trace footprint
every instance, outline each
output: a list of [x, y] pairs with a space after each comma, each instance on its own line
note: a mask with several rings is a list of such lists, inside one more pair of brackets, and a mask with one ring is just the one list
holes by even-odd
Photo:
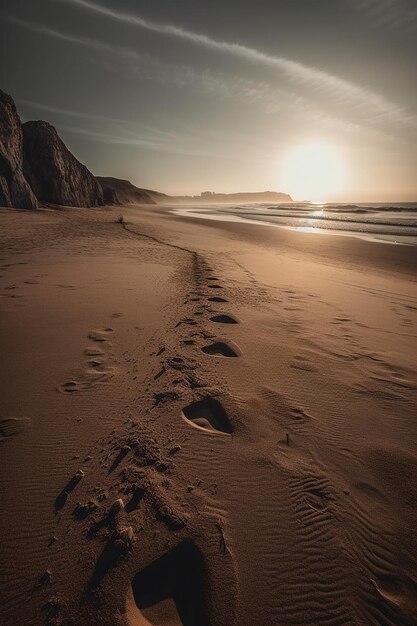
[[183, 409], [183, 415], [184, 419], [198, 429], [220, 434], [222, 433], [229, 434], [233, 431], [228, 417], [222, 405], [215, 399], [211, 397], [206, 397], [199, 401], [192, 403]]
[[87, 356], [97, 356], [102, 355], [105, 353], [99, 348], [87, 348], [84, 350], [84, 354]]
[[229, 315], [223, 314], [219, 314], [221, 315], [216, 315], [210, 318], [213, 322], [225, 324], [237, 324], [239, 323], [237, 319], [236, 318]]
[[219, 341], [206, 346], [201, 349], [204, 353], [214, 356], [229, 357], [235, 357], [239, 356], [238, 354], [231, 346], [224, 342]]
[[82, 371], [77, 379], [78, 380], [69, 380], [58, 386], [55, 388], [60, 392], [66, 394], [70, 394], [90, 389], [96, 385], [108, 382], [113, 377], [113, 368], [106, 366], [104, 362], [100, 360], [90, 360], [88, 363], [89, 367]]
[[296, 407], [291, 407], [290, 410], [290, 415], [294, 420], [301, 421], [308, 420], [312, 419], [311, 415], [308, 414], [304, 409]]
[[172, 402], [179, 399], [179, 395], [174, 391], [167, 391], [169, 392], [165, 392], [155, 393], [153, 394], [154, 402], [153, 407], [155, 407], [161, 404], [169, 402]]
[[96, 359], [91, 359], [88, 361], [88, 365], [95, 370], [102, 371], [106, 371], [104, 361], [101, 359]]
[[208, 626], [204, 596], [204, 564], [202, 555], [196, 546], [190, 541], [184, 541], [175, 548], [152, 563], [136, 574], [132, 581], [131, 590], [133, 595], [132, 608], [140, 613], [138, 624], [144, 619], [146, 624], [153, 626], [164, 624], [169, 624], [173, 626]]
[[317, 371], [316, 367], [308, 356], [300, 355], [296, 355], [293, 360], [290, 366], [295, 369], [303, 370], [304, 371], [313, 372]]
[[193, 325], [197, 325], [197, 321], [192, 319], [193, 318], [184, 318], [177, 323], [175, 327], [177, 328], [178, 327], [182, 324], [185, 324], [193, 326]]
[[57, 390], [61, 392], [61, 393], [70, 394], [79, 391], [80, 387], [79, 383], [75, 381], [67, 381], [61, 385], [57, 385]]
[[88, 336], [91, 340], [98, 342], [103, 342], [108, 341], [108, 334], [113, 332], [112, 328], [107, 327], [107, 328], [100, 330], [94, 330], [89, 333]]
[[30, 424], [30, 418], [26, 417], [7, 417], [9, 418], [0, 419], [0, 439], [8, 437], [19, 434], [22, 431]]

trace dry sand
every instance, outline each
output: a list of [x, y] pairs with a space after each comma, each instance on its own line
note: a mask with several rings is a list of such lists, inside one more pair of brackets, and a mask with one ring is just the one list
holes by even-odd
[[123, 210], [128, 225], [116, 224], [117, 210], [1, 211], [0, 305], [2, 366], [0, 441], [1, 623], [5, 625], [74, 624], [222, 626], [417, 624], [417, 504], [416, 249], [339, 237], [292, 233], [262, 226], [174, 217], [164, 209], [134, 207]]

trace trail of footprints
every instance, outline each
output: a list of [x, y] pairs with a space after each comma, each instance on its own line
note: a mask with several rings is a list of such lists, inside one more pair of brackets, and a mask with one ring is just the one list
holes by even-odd
[[[228, 299], [223, 296], [212, 296], [208, 289], [224, 290], [224, 286], [218, 277], [213, 275], [213, 269], [195, 255], [194, 260], [194, 279], [195, 285], [186, 298], [184, 305], [192, 305], [187, 315], [178, 321], [175, 326], [180, 334], [179, 343], [181, 347], [199, 350], [209, 357], [228, 359], [242, 356], [239, 348], [227, 338], [215, 336], [214, 331], [217, 325], [224, 328], [241, 323], [236, 316], [217, 309], [216, 305], [228, 304]], [[189, 389], [203, 389], [206, 385], [199, 373], [200, 363], [196, 358], [168, 354], [168, 350], [163, 345], [154, 356], [160, 357], [160, 368], [154, 376], [154, 381], [159, 380], [164, 388], [160, 391], [154, 392], [154, 406], [178, 400]], [[229, 419], [219, 401], [209, 396], [204, 396], [182, 410], [182, 418], [194, 428], [214, 434], [231, 434], [232, 428]]]
[[[114, 431], [108, 441], [111, 450], [101, 461], [108, 474], [114, 474], [119, 491], [117, 499], [107, 506], [108, 493], [104, 489], [94, 488], [90, 499], [77, 503], [73, 511], [74, 519], [88, 523], [87, 538], [105, 538], [105, 546], [96, 563], [89, 585], [89, 591], [96, 589], [108, 571], [132, 550], [136, 538], [132, 526], [126, 525], [126, 515], [153, 511], [154, 515], [170, 531], [179, 531], [186, 527], [188, 512], [178, 500], [170, 475], [173, 467], [172, 459], [181, 451], [181, 444], [171, 444], [166, 455], [161, 454], [161, 442], [143, 432], [137, 436], [139, 425], [131, 420], [132, 436], [126, 436], [122, 446]], [[212, 269], [195, 256], [195, 287], [184, 302], [188, 307], [187, 315], [176, 324], [180, 354], [173, 354], [163, 345], [153, 354], [159, 361], [150, 390], [157, 380], [161, 386], [153, 395], [153, 409], [165, 403], [179, 402], [190, 390], [197, 390], [197, 399], [183, 406], [180, 416], [188, 425], [206, 435], [230, 436], [234, 430], [225, 409], [217, 398], [204, 393], [205, 382], [200, 373], [200, 360], [186, 355], [200, 350], [207, 358], [220, 359], [238, 358], [241, 354], [239, 348], [227, 338], [216, 336], [214, 329], [218, 326], [227, 329], [240, 322], [236, 316], [215, 308], [228, 303], [220, 279], [212, 275]], [[294, 508], [300, 523], [299, 540], [305, 554], [303, 586], [304, 596], [313, 597], [318, 586], [325, 590], [328, 603], [327, 612], [333, 618], [332, 623], [346, 623], [349, 583], [345, 569], [337, 558], [341, 548], [334, 494], [326, 477], [297, 469], [287, 460], [287, 468], [292, 475], [290, 490]], [[198, 548], [188, 537], [181, 534], [178, 545], [178, 537], [166, 542], [165, 554], [159, 555], [132, 578], [131, 589], [136, 606], [149, 623], [160, 623], [161, 609], [166, 623], [206, 626], [208, 622], [204, 602], [203, 558]], [[94, 343], [85, 350], [89, 367], [104, 367], [104, 355], [110, 344], [112, 328], [90, 332], [89, 339]], [[55, 511], [60, 514], [68, 499], [84, 478], [84, 471], [78, 470], [56, 498]], [[71, 393], [93, 383], [82, 375], [78, 380], [69, 380], [58, 389], [64, 393]], [[378, 578], [374, 584], [379, 595], [389, 599], [394, 582], [386, 576]], [[289, 415], [300, 431], [311, 417], [300, 408], [292, 408]], [[322, 545], [326, 545], [326, 553], [335, 555], [331, 566], [324, 563], [320, 575], [315, 565], [323, 559], [321, 552]], [[379, 610], [386, 624], [397, 623], [387, 615], [386, 603]], [[318, 605], [313, 609], [318, 622], [322, 617], [322, 607]], [[285, 450], [291, 453], [293, 446], [287, 435]], [[373, 606], [376, 599], [370, 590], [368, 604]], [[320, 579], [329, 566], [332, 573], [324, 580]], [[299, 367], [306, 367], [301, 357]], [[281, 455], [281, 463], [285, 463], [285, 456]]]
[[[186, 298], [187, 314], [176, 325], [179, 349], [177, 354], [163, 345], [152, 355], [160, 361], [149, 388], [154, 392], [152, 410], [181, 401], [183, 396], [195, 390], [197, 399], [182, 406], [181, 419], [203, 435], [230, 436], [234, 430], [220, 399], [204, 393], [205, 379], [200, 375], [201, 360], [192, 357], [200, 350], [208, 359], [232, 359], [241, 356], [239, 348], [228, 338], [216, 335], [215, 328], [229, 329], [240, 322], [233, 314], [221, 310], [222, 305], [228, 304], [222, 283], [204, 263], [195, 259], [195, 287]], [[181, 450], [181, 445], [170, 445], [167, 459], [160, 456], [159, 441], [148, 441], [142, 432], [140, 442], [135, 434], [122, 445], [114, 435], [111, 451], [103, 461], [107, 473], [122, 477], [117, 500], [104, 508], [100, 499], [108, 497], [99, 491], [94, 497], [76, 505], [72, 515], [79, 521], [85, 520], [89, 523], [87, 537], [109, 537], [96, 563], [89, 585], [89, 591], [96, 589], [108, 571], [131, 551], [135, 538], [132, 526], [125, 526], [128, 515], [136, 514], [148, 517], [151, 512], [169, 531], [180, 531], [187, 527], [187, 511], [172, 495], [175, 491], [169, 478], [173, 459]], [[358, 515], [359, 521], [343, 534], [335, 505], [338, 494], [334, 493], [326, 477], [307, 471], [307, 459], [297, 455], [289, 435], [280, 450], [280, 463], [291, 473], [290, 494], [299, 527], [298, 536], [304, 561], [302, 583], [297, 577], [297, 590], [302, 589], [304, 598], [314, 598], [318, 587], [326, 593], [327, 611], [334, 623], [353, 622], [358, 607], [349, 609], [350, 585], [348, 570], [338, 557], [342, 541], [361, 541], [365, 535], [363, 551], [374, 548], [369, 557], [371, 571], [383, 571], [381, 564], [373, 562], [382, 549], [389, 555], [391, 546], [374, 545], [373, 535], [380, 536], [384, 533], [369, 533], [370, 522]], [[202, 626], [208, 624], [203, 596], [204, 578], [201, 574], [202, 556], [198, 548], [188, 537], [189, 531], [185, 530], [165, 546], [163, 555], [158, 555], [132, 578], [131, 589], [136, 606], [149, 623], [158, 623], [162, 611], [166, 623]], [[392, 624], [398, 621], [390, 614], [391, 588], [400, 584], [395, 577], [380, 576], [371, 584], [364, 573], [360, 594], [365, 594], [363, 606], [370, 607], [372, 618], [381, 623]], [[101, 346], [108, 346], [112, 330], [108, 328], [90, 333], [89, 338], [95, 344], [85, 351], [86, 356], [103, 359]], [[56, 499], [55, 507], [58, 514], [85, 475], [80, 469], [71, 479]], [[313, 418], [300, 408], [291, 407], [288, 414], [297, 433], [303, 432], [305, 425]], [[91, 383], [82, 378], [76, 381], [67, 381], [59, 391], [70, 393]], [[309, 351], [305, 350], [292, 367], [310, 370]], [[415, 591], [406, 580], [408, 587], [398, 593], [400, 598], [415, 598]], [[311, 605], [318, 623], [322, 618], [322, 606]], [[333, 557], [331, 567], [324, 561], [323, 548]], [[389, 601], [380, 603], [375, 597], [375, 590], [379, 597]], [[392, 564], [386, 563], [385, 569], [390, 572]], [[298, 466], [302, 458], [304, 471]], [[155, 381], [160, 387], [158, 391], [154, 389]], [[319, 574], [316, 564], [322, 562]], [[132, 425], [136, 434], [138, 425]]]
[[[78, 502], [72, 512], [74, 519], [87, 524], [87, 538], [107, 538], [104, 548], [97, 561], [86, 591], [91, 592], [99, 586], [108, 571], [131, 552], [136, 538], [132, 526], [121, 526], [121, 521], [127, 515], [150, 508], [169, 531], [183, 529], [187, 523], [187, 513], [182, 503], [177, 502], [178, 497], [168, 477], [172, 469], [172, 459], [181, 449], [181, 445], [171, 445], [166, 459], [161, 453], [160, 442], [142, 432], [139, 439], [137, 435], [138, 424], [132, 420], [133, 435], [126, 437], [122, 447], [114, 431], [109, 438], [110, 452], [101, 460], [109, 475], [114, 473], [114, 486], [119, 482], [119, 498], [107, 506], [108, 489], [94, 489], [84, 502]], [[189, 294], [184, 304], [192, 305], [187, 315], [176, 324], [182, 355], [172, 353], [163, 345], [152, 356], [159, 358], [159, 365], [148, 388], [153, 390], [153, 406], [150, 411], [163, 404], [177, 401], [190, 390], [197, 390], [197, 399], [182, 408], [181, 417], [186, 423], [202, 433], [213, 435], [230, 436], [233, 429], [226, 411], [219, 400], [198, 390], [203, 390], [206, 385], [199, 372], [202, 359], [188, 357], [183, 352], [201, 351], [207, 358], [220, 359], [238, 358], [241, 354], [239, 348], [227, 338], [218, 336], [213, 332], [217, 326], [227, 328], [240, 322], [237, 317], [212, 307], [228, 303], [227, 297], [210, 295], [214, 288], [219, 292], [225, 288], [209, 267], [195, 258], [195, 287]], [[174, 535], [174, 546], [134, 576], [131, 587], [135, 604], [149, 623], [158, 623], [162, 611], [167, 623], [201, 626], [208, 624], [204, 602], [204, 581], [202, 575], [203, 558], [197, 546], [185, 536], [178, 545]], [[90, 333], [88, 337], [92, 344], [84, 350], [88, 360], [86, 371], [58, 386], [60, 392], [70, 394], [88, 387], [105, 378], [91, 377], [91, 371], [97, 369], [103, 377], [110, 376], [111, 368], [107, 366], [113, 328], [104, 328]], [[83, 480], [85, 471], [79, 469], [56, 497], [55, 510], [59, 521], [61, 513], [69, 498]], [[154, 388], [155, 381], [162, 385], [159, 391]]]
[[87, 358], [86, 367], [72, 378], [57, 386], [57, 390], [64, 394], [70, 394], [88, 389], [98, 384], [107, 382], [113, 376], [114, 368], [111, 364], [112, 358], [111, 350], [112, 344], [110, 340], [114, 332], [113, 328], [108, 327], [97, 330], [93, 330], [88, 334], [88, 338], [92, 343], [85, 348], [84, 354]]
[[[207, 289], [223, 290], [224, 286], [219, 277], [213, 275], [213, 269], [199, 259], [195, 257], [195, 279], [196, 289], [191, 292], [184, 304], [196, 303], [197, 308], [193, 313], [193, 317], [186, 317], [178, 323], [176, 327], [187, 326], [195, 327], [194, 331], [187, 331], [188, 336], [181, 339], [181, 345], [198, 347], [206, 356], [217, 358], [238, 358], [241, 354], [239, 348], [231, 341], [223, 337], [219, 338], [205, 328], [204, 322], [210, 322], [215, 325], [224, 326], [228, 325], [239, 324], [238, 318], [231, 314], [216, 310], [212, 306], [229, 303], [226, 297], [220, 296], [211, 296]], [[232, 434], [232, 427], [230, 421], [222, 405], [216, 398], [205, 396], [183, 408], [182, 417], [191, 425], [197, 429], [215, 434]], [[177, 369], [194, 368], [191, 360], [187, 365], [183, 359], [182, 365]], [[201, 339], [206, 340], [202, 344]]]

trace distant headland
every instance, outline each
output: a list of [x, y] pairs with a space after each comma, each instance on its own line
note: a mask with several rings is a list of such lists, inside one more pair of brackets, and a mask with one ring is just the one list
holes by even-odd
[[176, 196], [170, 197], [170, 200], [174, 200], [178, 202], [207, 203], [255, 203], [270, 202], [274, 203], [279, 202], [291, 202], [293, 201], [290, 195], [285, 193], [271, 191], [255, 192], [219, 193], [208, 191], [204, 191], [198, 196]]

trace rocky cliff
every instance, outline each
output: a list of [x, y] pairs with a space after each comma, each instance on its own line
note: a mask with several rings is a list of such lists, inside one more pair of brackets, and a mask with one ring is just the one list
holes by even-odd
[[129, 181], [110, 177], [97, 177], [98, 180], [103, 190], [104, 202], [109, 205], [114, 204], [120, 205], [127, 204], [156, 204], [150, 192], [135, 186]]
[[120, 205], [127, 204], [155, 204], [169, 201], [170, 197], [163, 193], [137, 187], [129, 181], [112, 177], [99, 177], [97, 179], [102, 187], [105, 204], [116, 204]]
[[32, 209], [37, 207], [37, 201], [35, 196], [24, 175], [23, 164], [22, 127], [13, 99], [7, 94], [0, 90], [0, 206]]
[[61, 205], [85, 207], [91, 207], [103, 204], [103, 195], [101, 187], [97, 180], [86, 167], [77, 160], [67, 148], [52, 125], [43, 121], [31, 121], [23, 124], [24, 172], [38, 200]]

